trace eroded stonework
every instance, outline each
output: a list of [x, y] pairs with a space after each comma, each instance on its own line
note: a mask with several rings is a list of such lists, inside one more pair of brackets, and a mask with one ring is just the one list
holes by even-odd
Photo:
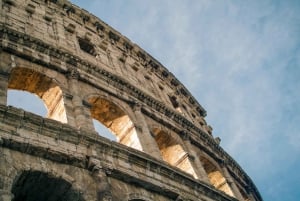
[[[214, 139], [211, 128], [205, 121], [206, 112], [185, 87], [163, 66], [146, 52], [96, 17], [65, 0], [0, 0], [0, 144], [0, 201], [70, 200], [87, 201], [153, 201], [194, 201], [201, 200], [206, 201], [215, 200], [222, 201], [245, 200], [258, 201], [262, 199], [253, 182], [241, 168], [219, 145], [219, 138]], [[44, 117], [7, 105], [7, 93], [9, 89], [23, 90], [37, 95], [45, 104], [48, 114]], [[102, 137], [94, 130], [93, 119], [107, 127], [117, 137], [117, 142]]]

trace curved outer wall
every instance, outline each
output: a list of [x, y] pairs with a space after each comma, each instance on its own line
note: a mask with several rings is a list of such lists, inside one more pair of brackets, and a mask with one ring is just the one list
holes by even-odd
[[[166, 68], [135, 44], [93, 15], [64, 0], [0, 0], [0, 7], [0, 58], [0, 161], [6, 161], [0, 163], [0, 201], [42, 199], [46, 195], [53, 200], [162, 200], [245, 200], [258, 201], [262, 199], [253, 182], [241, 168], [219, 145], [219, 140], [212, 137], [212, 129], [204, 119], [206, 112], [190, 93]], [[47, 117], [42, 117], [7, 105], [7, 93], [9, 89], [23, 90], [37, 95], [44, 103], [48, 111]], [[93, 119], [103, 124], [117, 137], [117, 143], [98, 135], [93, 126]], [[43, 194], [39, 193], [44, 184], [48, 182], [50, 186]]]

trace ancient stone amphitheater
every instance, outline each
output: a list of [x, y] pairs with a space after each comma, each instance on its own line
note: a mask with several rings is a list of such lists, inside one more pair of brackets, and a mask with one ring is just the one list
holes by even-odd
[[[243, 200], [258, 201], [262, 199], [257, 189], [249, 177], [241, 168], [219, 145], [219, 139], [212, 136], [212, 130], [204, 119], [206, 112], [185, 87], [161, 64], [142, 49], [95, 16], [65, 0], [0, 0], [0, 153], [0, 201], [84, 201], [108, 200], [119, 201], [226, 201]], [[44, 117], [7, 105], [7, 93], [9, 89], [23, 90], [36, 94], [45, 104], [48, 114]], [[118, 141], [112, 141], [99, 135], [93, 125], [93, 119], [103, 123], [116, 137]]]

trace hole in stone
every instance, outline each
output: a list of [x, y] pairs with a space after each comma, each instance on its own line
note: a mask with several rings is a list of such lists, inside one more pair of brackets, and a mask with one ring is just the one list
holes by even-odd
[[[62, 90], [58, 85], [56, 80], [34, 70], [26, 68], [21, 68], [17, 67], [12, 70], [9, 79], [8, 85], [8, 89], [12, 89], [17, 90], [29, 92], [38, 96], [43, 102], [47, 109], [47, 113], [46, 117], [59, 121], [63, 123], [67, 123], [67, 120], [64, 103], [62, 95]], [[33, 103], [28, 103], [28, 105], [35, 106], [35, 102], [31, 102]]]
[[168, 95], [169, 99], [172, 104], [173, 107], [177, 112], [182, 113], [182, 111], [179, 105], [179, 102], [178, 102], [176, 97], [174, 96], [172, 96]]
[[[116, 136], [115, 139], [120, 143], [139, 150], [143, 150], [142, 149], [140, 142], [138, 138], [135, 126], [128, 115], [116, 104], [110, 101], [111, 100], [104, 99], [100, 97], [92, 97], [87, 101], [92, 105], [91, 110], [91, 116], [96, 120], [106, 127], [110, 132]], [[99, 133], [101, 134], [101, 130]]]
[[217, 189], [222, 191], [231, 196], [234, 196], [232, 191], [230, 187], [225, 178], [219, 169], [211, 162], [207, 159], [203, 157], [200, 157], [200, 160], [202, 164], [204, 169], [207, 174], [211, 184]]
[[198, 178], [197, 177], [189, 159], [187, 152], [184, 150], [179, 139], [177, 139], [170, 133], [164, 131], [158, 128], [156, 128], [151, 131], [154, 135], [155, 140], [158, 146], [162, 156], [163, 160], [172, 165], [192, 175], [196, 178]]
[[81, 50], [82, 50], [87, 53], [91, 55], [96, 56], [96, 52], [94, 46], [89, 40], [82, 38], [78, 38], [78, 42]]
[[24, 109], [25, 110], [36, 114], [44, 117], [47, 113], [47, 110], [42, 100], [36, 95], [25, 91], [15, 90], [8, 90], [7, 97], [7, 105], [10, 105], [15, 107]]
[[109, 129], [97, 120], [95, 119], [93, 119], [93, 124], [95, 129], [98, 133], [100, 136], [104, 137], [113, 141], [117, 141], [117, 140], [116, 136], [112, 133], [111, 132]]

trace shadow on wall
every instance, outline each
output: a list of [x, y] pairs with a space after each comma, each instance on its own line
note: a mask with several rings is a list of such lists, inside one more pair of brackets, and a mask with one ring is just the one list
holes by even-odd
[[56, 178], [51, 175], [42, 172], [36, 171], [24, 171], [13, 183], [12, 193], [15, 195], [13, 201], [25, 201], [48, 200], [54, 200], [77, 201], [84, 201], [81, 193], [77, 191], [72, 188], [72, 184], [66, 181], [61, 178]]

